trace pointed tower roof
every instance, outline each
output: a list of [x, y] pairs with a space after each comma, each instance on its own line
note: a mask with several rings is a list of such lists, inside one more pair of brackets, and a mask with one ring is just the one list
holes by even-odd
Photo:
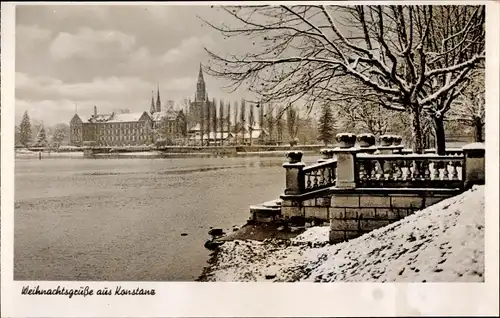
[[154, 95], [154, 91], [152, 91], [152, 95], [151, 104], [150, 112], [151, 114], [155, 112], [155, 108]]
[[202, 65], [201, 62], [199, 68], [198, 83], [204, 83], [204, 79], [203, 74]]
[[157, 83], [157, 93], [156, 108], [156, 112], [160, 112], [161, 110], [161, 102], [159, 88], [159, 83]]

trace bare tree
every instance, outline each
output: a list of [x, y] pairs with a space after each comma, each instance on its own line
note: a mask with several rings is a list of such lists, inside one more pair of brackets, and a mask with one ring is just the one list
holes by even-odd
[[228, 140], [229, 142], [229, 135], [231, 132], [231, 106], [229, 101], [227, 104], [227, 114], [226, 120], [227, 126]]
[[269, 142], [273, 141], [273, 137], [274, 131], [275, 121], [273, 113], [274, 113], [274, 109], [272, 104], [268, 104], [267, 111], [265, 115], [264, 114], [266, 121], [266, 125], [265, 125], [268, 131], [269, 135]]
[[219, 110], [219, 114], [218, 119], [219, 117], [220, 136], [220, 145], [223, 145], [223, 141], [224, 123], [224, 103], [222, 99], [220, 101]]
[[234, 127], [235, 143], [238, 144], [238, 134], [239, 130], [238, 119], [238, 103], [239, 102], [235, 101], [234, 110]]
[[258, 104], [257, 105], [258, 109], [259, 107], [259, 123], [261, 134], [260, 132], [259, 139], [259, 143], [262, 144], [263, 144], [264, 140], [263, 137], [264, 139], [264, 105]]
[[283, 120], [284, 114], [284, 108], [281, 104], [278, 108], [276, 120], [277, 136], [277, 137], [279, 144], [281, 144], [283, 140], [284, 122], [284, 118]]
[[287, 108], [287, 124], [288, 132], [290, 140], [289, 140], [291, 145], [295, 145], [296, 140], [295, 139], [297, 136], [298, 131], [299, 127], [299, 114], [297, 110], [294, 106], [289, 105]]
[[[427, 65], [437, 68], [451, 68], [462, 63], [466, 63], [472, 59], [475, 54], [481, 54], [485, 48], [485, 7], [457, 5], [459, 6], [436, 6], [434, 10], [434, 17], [430, 22], [429, 27], [433, 35], [422, 42], [426, 50], [433, 53], [428, 55]], [[433, 126], [437, 154], [445, 154], [445, 127], [444, 123], [446, 114], [450, 109], [453, 101], [461, 96], [462, 91], [469, 85], [472, 68], [468, 68], [463, 70], [468, 72], [455, 86], [435, 99], [428, 105], [424, 107], [426, 113], [430, 115]], [[423, 90], [435, 91], [448, 84], [453, 73], [444, 73], [425, 83]], [[482, 62], [475, 64], [476, 67], [483, 67]]]
[[245, 133], [246, 127], [245, 129], [246, 123], [246, 115], [247, 117], [246, 110], [246, 103], [244, 99], [241, 100], [240, 108], [241, 106], [240, 113], [240, 123], [239, 128], [240, 126], [240, 131], [242, 134], [242, 143], [245, 143]]
[[[473, 44], [470, 33], [484, 28], [484, 6], [475, 6], [467, 24], [460, 28], [454, 28], [451, 35], [441, 40], [442, 46], [427, 45], [429, 39], [439, 38], [439, 28], [435, 27], [433, 22], [441, 13], [437, 6], [336, 6], [314, 5], [285, 5], [277, 6], [260, 5], [256, 6], [227, 6], [217, 8], [226, 12], [233, 21], [217, 25], [204, 21], [227, 37], [249, 37], [254, 47], [242, 54], [222, 54], [206, 49], [211, 59], [207, 72], [212, 75], [230, 79], [233, 90], [244, 84], [251, 91], [257, 93], [263, 102], [278, 101], [287, 101], [291, 104], [304, 98], [309, 109], [328, 92], [335, 94], [335, 83], [347, 77], [377, 93], [372, 99], [387, 109], [406, 111], [412, 115], [412, 128], [415, 152], [423, 153], [421, 118], [424, 108], [429, 108], [445, 96], [456, 97], [458, 88], [478, 62], [485, 59], [484, 49]], [[458, 49], [463, 59], [449, 59], [447, 64], [436, 63], [440, 59], [445, 59]]]
[[248, 119], [249, 125], [249, 131], [250, 145], [252, 145], [253, 139], [253, 134], [255, 123], [254, 113], [254, 109], [253, 104], [250, 104], [249, 109]]
[[456, 102], [452, 105], [450, 112], [450, 120], [459, 122], [460, 123], [472, 127], [474, 130], [474, 140], [477, 142], [484, 142], [483, 130], [485, 123], [485, 77], [484, 70], [479, 70], [474, 72], [473, 76], [471, 78], [471, 85], [466, 88], [460, 95]]

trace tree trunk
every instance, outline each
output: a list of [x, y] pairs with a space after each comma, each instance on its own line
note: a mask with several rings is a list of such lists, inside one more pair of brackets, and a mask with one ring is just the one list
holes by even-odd
[[475, 142], [484, 142], [483, 134], [482, 129], [483, 131], [483, 124], [481, 120], [481, 118], [477, 117], [475, 118], [474, 119], [474, 132]]
[[435, 131], [435, 143], [436, 153], [439, 155], [445, 155], [446, 146], [445, 135], [444, 122], [444, 118], [441, 116], [433, 116], [434, 127]]
[[422, 131], [420, 117], [421, 112], [419, 107], [418, 105], [411, 107], [412, 111], [412, 125], [413, 131], [412, 129], [413, 145], [413, 152], [417, 154], [423, 154], [424, 150], [423, 145]]

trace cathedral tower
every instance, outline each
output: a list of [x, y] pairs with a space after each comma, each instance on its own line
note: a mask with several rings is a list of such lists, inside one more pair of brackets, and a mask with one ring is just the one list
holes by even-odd
[[161, 104], [159, 88], [159, 84], [157, 82], [157, 93], [156, 108], [156, 112], [161, 112]]
[[153, 114], [155, 111], [154, 93], [152, 90], [152, 97], [150, 110], [150, 114]]
[[200, 64], [199, 73], [196, 88], [195, 102], [201, 102], [206, 100], [207, 96], [206, 90], [205, 83], [203, 76], [202, 66], [200, 62]]

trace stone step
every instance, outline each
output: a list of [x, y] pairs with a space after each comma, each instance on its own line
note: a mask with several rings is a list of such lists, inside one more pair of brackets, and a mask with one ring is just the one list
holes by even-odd
[[260, 205], [262, 205], [266, 207], [281, 207], [282, 201], [281, 199], [277, 200], [274, 200], [265, 202]]
[[258, 205], [253, 205], [249, 207], [250, 211], [250, 219], [259, 222], [271, 222], [277, 219], [281, 214], [281, 206], [276, 204], [277, 203], [273, 201], [269, 201]]

